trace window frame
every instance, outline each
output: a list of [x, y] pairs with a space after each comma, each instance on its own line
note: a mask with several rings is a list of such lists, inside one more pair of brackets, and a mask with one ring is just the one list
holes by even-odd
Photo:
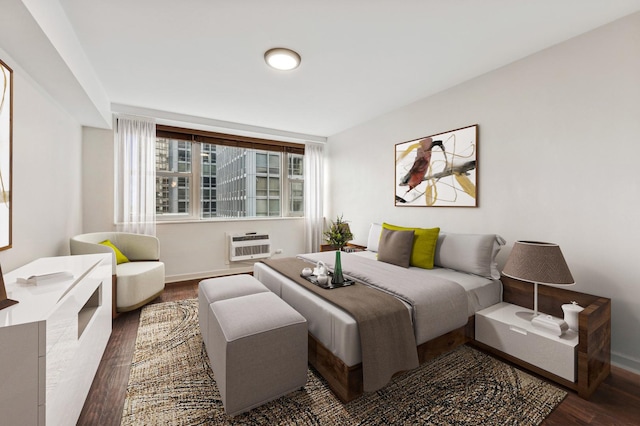
[[[213, 132], [157, 124], [156, 129], [156, 138], [163, 138], [191, 142], [191, 172], [160, 172], [156, 171], [157, 175], [165, 176], [174, 175], [188, 177], [190, 184], [188, 213], [168, 213], [155, 215], [157, 222], [173, 223], [177, 222], [243, 220], [276, 218], [280, 219], [304, 217], [304, 211], [293, 213], [289, 193], [292, 179], [289, 175], [289, 154], [304, 155], [304, 144], [225, 134]], [[268, 152], [276, 152], [280, 154], [279, 167], [279, 195], [280, 213], [276, 216], [270, 216], [270, 200], [268, 196], [255, 197], [267, 200], [267, 216], [250, 216], [232, 217], [228, 216], [202, 217], [202, 173], [201, 148], [203, 143], [263, 151], [267, 152], [267, 195], [270, 191], [271, 167], [271, 157]], [[216, 212], [220, 211], [216, 207]]]

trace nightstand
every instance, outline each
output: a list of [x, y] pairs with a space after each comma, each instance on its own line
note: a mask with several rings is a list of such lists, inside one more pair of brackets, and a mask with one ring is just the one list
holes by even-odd
[[546, 331], [532, 325], [530, 320], [534, 311], [512, 304], [503, 302], [477, 312], [475, 319], [475, 337], [477, 341], [575, 383], [577, 379], [577, 347], [579, 340], [577, 331], [568, 330], [562, 336], [556, 336]]
[[[519, 337], [509, 335], [507, 331], [517, 334], [512, 330], [505, 330], [510, 324], [517, 328], [515, 320], [500, 320], [504, 315], [511, 316], [502, 304], [495, 305], [494, 310], [474, 317], [474, 322], [491, 322], [478, 327], [503, 328], [499, 331], [484, 330], [480, 332], [481, 339], [485, 339], [492, 333], [498, 335], [482, 342], [477, 334], [471, 343], [476, 346], [577, 392], [580, 397], [588, 399], [610, 373], [611, 317], [611, 300], [607, 298], [545, 285], [538, 288], [539, 311], [544, 314], [549, 314], [559, 318], [563, 317], [562, 304], [575, 301], [585, 309], [578, 314], [579, 328], [577, 346], [575, 346], [575, 372], [574, 380], [567, 379], [545, 364], [547, 358], [562, 364], [565, 370], [571, 370], [571, 362], [555, 358], [554, 351], [562, 352], [569, 349], [563, 348], [566, 339], [561, 341], [554, 341], [554, 335], [540, 331], [529, 332], [524, 326], [520, 328], [527, 332], [528, 339], [541, 339], [537, 344], [545, 348], [546, 353], [539, 353], [529, 358], [529, 354], [518, 353], [515, 355], [508, 353], [517, 345], [514, 341]], [[533, 307], [533, 286], [529, 283], [502, 276], [503, 292], [503, 301], [508, 305], [515, 306], [516, 313], [520, 311], [531, 311]], [[505, 335], [511, 336], [505, 344], [505, 338], [498, 337]], [[544, 336], [537, 335], [543, 332]]]

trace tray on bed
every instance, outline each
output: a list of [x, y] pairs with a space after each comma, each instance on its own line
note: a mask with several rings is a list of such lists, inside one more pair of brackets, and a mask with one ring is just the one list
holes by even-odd
[[317, 280], [317, 276], [313, 275], [308, 276], [300, 275], [303, 278], [315, 285], [321, 288], [326, 289], [331, 289], [349, 286], [354, 284], [355, 280], [345, 279], [343, 284], [332, 284], [331, 281], [333, 274], [330, 272], [328, 275], [328, 281], [324, 284], [320, 284]]

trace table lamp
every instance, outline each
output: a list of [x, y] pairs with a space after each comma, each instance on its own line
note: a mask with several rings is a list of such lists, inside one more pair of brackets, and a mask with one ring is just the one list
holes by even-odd
[[570, 271], [566, 263], [559, 246], [553, 243], [529, 241], [517, 241], [514, 245], [502, 272], [505, 276], [519, 280], [534, 283], [534, 311], [532, 319], [538, 317], [538, 284], [553, 285], [571, 285], [575, 283]]

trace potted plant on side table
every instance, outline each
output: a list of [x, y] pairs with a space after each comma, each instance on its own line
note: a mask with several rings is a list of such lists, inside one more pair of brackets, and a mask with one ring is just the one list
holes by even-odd
[[347, 222], [343, 220], [343, 215], [337, 216], [336, 220], [331, 222], [331, 225], [328, 230], [324, 232], [325, 239], [330, 247], [334, 250], [342, 250], [346, 243], [354, 238], [350, 230], [349, 226]]

